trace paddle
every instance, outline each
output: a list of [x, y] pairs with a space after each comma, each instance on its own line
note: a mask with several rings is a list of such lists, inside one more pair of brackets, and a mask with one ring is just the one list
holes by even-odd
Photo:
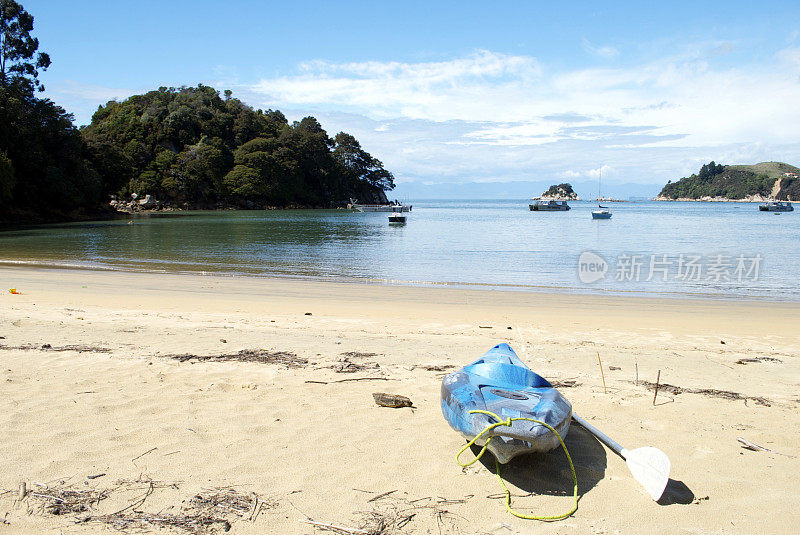
[[632, 475], [646, 490], [653, 500], [658, 501], [661, 497], [669, 480], [669, 473], [671, 464], [669, 458], [660, 450], [654, 447], [644, 447], [628, 450], [597, 429], [577, 414], [573, 413], [571, 418], [590, 432], [609, 448], [626, 460], [627, 465]]

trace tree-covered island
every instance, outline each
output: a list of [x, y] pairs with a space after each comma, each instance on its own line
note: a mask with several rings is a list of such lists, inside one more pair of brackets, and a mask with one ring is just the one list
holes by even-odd
[[541, 195], [540, 199], [565, 200], [579, 200], [578, 196], [569, 183], [561, 183], [563, 184], [552, 185]]
[[727, 200], [760, 201], [772, 198], [780, 200], [800, 200], [800, 168], [781, 162], [764, 162], [753, 165], [721, 165], [713, 161], [702, 166], [698, 173], [666, 184], [655, 200]]
[[386, 202], [385, 191], [394, 188], [394, 177], [349, 134], [342, 132], [330, 137], [315, 118], [308, 117], [290, 124], [279, 110], [255, 110], [225, 91], [223, 96], [209, 86], [162, 88], [99, 107], [88, 126], [78, 129], [73, 123], [73, 116], [50, 100], [36, 97], [43, 88], [37, 76], [51, 64], [49, 55], [39, 51], [39, 40], [32, 36], [34, 18], [17, 1], [0, 0], [0, 222], [69, 220], [98, 216], [107, 210], [111, 196], [129, 200], [134, 193], [139, 199], [150, 195], [169, 207], [194, 208], [334, 207], [345, 204], [351, 197], [367, 203]]

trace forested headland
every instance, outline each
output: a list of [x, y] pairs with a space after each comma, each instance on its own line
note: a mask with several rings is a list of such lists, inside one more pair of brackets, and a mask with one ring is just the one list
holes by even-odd
[[666, 184], [656, 200], [668, 200], [685, 199], [696, 200], [705, 199], [746, 200], [773, 198], [780, 200], [800, 200], [800, 168], [781, 162], [764, 162], [752, 165], [722, 165], [712, 161], [701, 167], [698, 173]]
[[118, 102], [112, 101], [98, 108], [88, 126], [76, 128], [73, 116], [52, 101], [36, 96], [44, 89], [37, 76], [50, 66], [50, 55], [39, 51], [39, 40], [32, 36], [34, 18], [17, 1], [0, 0], [0, 222], [71, 220], [97, 216], [109, 211], [108, 203], [112, 195], [124, 199], [151, 195], [166, 205], [181, 208], [336, 207], [354, 197], [362, 202], [380, 202], [386, 199], [384, 192], [394, 188], [394, 177], [349, 134], [341, 132], [331, 138], [313, 116], [290, 123], [280, 111], [254, 109], [225, 91], [222, 95], [210, 86], [162, 88]]

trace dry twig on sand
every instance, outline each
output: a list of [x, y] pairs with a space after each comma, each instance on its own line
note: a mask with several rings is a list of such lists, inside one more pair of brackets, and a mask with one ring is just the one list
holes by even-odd
[[52, 486], [37, 484], [37, 489], [26, 494], [34, 499], [33, 511], [43, 514], [60, 515], [81, 513], [89, 511], [102, 500], [108, 497], [110, 491], [106, 490], [100, 491], [93, 489], [78, 489], [72, 486], [61, 484]]
[[378, 353], [364, 352], [350, 351], [348, 352], [344, 352], [340, 354], [347, 358], [360, 358], [375, 357], [380, 355]]
[[455, 365], [414, 365], [411, 369], [415, 369], [419, 368], [427, 371], [440, 372], [455, 368]]
[[[254, 522], [261, 511], [275, 505], [251, 492], [242, 492], [230, 487], [205, 489], [181, 505], [178, 513], [150, 512], [142, 510], [146, 501], [158, 489], [169, 488], [178, 489], [177, 483], [144, 479], [116, 481], [114, 487], [102, 490], [90, 489], [79, 489], [61, 484], [57, 486], [37, 484], [38, 490], [27, 493], [35, 506], [29, 510], [43, 514], [60, 515], [71, 514], [78, 515], [76, 523], [101, 523], [121, 531], [140, 532], [150, 532], [155, 529], [167, 528], [171, 530], [193, 535], [203, 535], [230, 530], [234, 521], [244, 519]], [[99, 515], [91, 514], [95, 505], [112, 494], [132, 491], [144, 492], [138, 495], [125, 507], [113, 513]], [[91, 513], [86, 516], [79, 513]]]
[[[734, 401], [741, 400], [746, 402], [749, 400], [754, 401], [756, 404], [769, 407], [771, 404], [770, 400], [763, 397], [753, 396], [746, 396], [736, 392], [713, 389], [700, 389], [681, 387], [676, 386], [665, 383], [658, 384], [658, 390], [668, 392], [674, 395], [684, 393], [690, 393], [699, 394], [711, 397], [726, 399]], [[657, 384], [646, 381], [640, 381], [640, 384], [649, 390], [655, 390]]]
[[27, 344], [19, 346], [8, 346], [0, 343], [0, 350], [34, 350], [54, 352], [59, 352], [72, 351], [81, 353], [85, 352], [104, 353], [110, 353], [112, 349], [97, 346], [79, 345], [53, 346], [47, 343], [41, 345]]
[[223, 362], [228, 361], [251, 362], [266, 364], [277, 364], [286, 366], [288, 368], [298, 368], [307, 365], [309, 361], [290, 352], [280, 351], [271, 351], [260, 349], [254, 350], [242, 350], [236, 353], [203, 356], [191, 354], [175, 354], [163, 355], [160, 357], [177, 360], [180, 362], [195, 361], [204, 362]]
[[735, 364], [745, 365], [745, 364], [761, 362], [770, 362], [781, 363], [783, 362], [779, 359], [771, 357], [759, 356], [758, 357], [748, 358], [743, 358], [736, 361], [735, 360]]
[[312, 525], [321, 530], [344, 535], [390, 535], [403, 533], [404, 528], [415, 518], [428, 512], [435, 519], [441, 531], [442, 524], [446, 521], [452, 521], [453, 514], [442, 505], [463, 503], [472, 496], [461, 499], [449, 499], [441, 498], [435, 499], [428, 497], [411, 500], [403, 498], [395, 498], [392, 494], [397, 491], [391, 491], [378, 494], [367, 502], [381, 503], [380, 507], [369, 511], [358, 512], [361, 518], [357, 528], [333, 523], [319, 522], [309, 519], [300, 521]]
[[[204, 534], [231, 530], [232, 522], [242, 519], [254, 521], [263, 508], [274, 506], [271, 502], [265, 501], [254, 493], [242, 493], [231, 487], [205, 489], [196, 495], [180, 508], [180, 512], [175, 514], [157, 513], [150, 513], [138, 510], [144, 501], [142, 500], [113, 514], [90, 516], [81, 520], [83, 522], [97, 522], [106, 524], [120, 530], [141, 531], [148, 531], [154, 528], [169, 528], [193, 535]], [[149, 496], [151, 491], [144, 496]]]
[[379, 364], [375, 362], [359, 363], [352, 362], [348, 357], [344, 357], [330, 367], [337, 373], [353, 373], [365, 370], [375, 370], [380, 368]]

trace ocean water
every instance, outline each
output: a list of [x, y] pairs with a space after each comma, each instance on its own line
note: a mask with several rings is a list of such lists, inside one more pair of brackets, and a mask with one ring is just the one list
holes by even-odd
[[132, 219], [42, 226], [0, 232], [0, 262], [136, 270], [319, 278], [406, 284], [436, 284], [498, 289], [677, 296], [751, 297], [800, 301], [800, 211], [777, 215], [758, 211], [756, 204], [651, 202], [609, 203], [614, 212], [612, 220], [592, 220], [590, 213], [595, 203], [574, 201], [569, 212], [529, 212], [526, 200], [486, 201], [415, 201], [405, 226], [389, 226], [386, 213], [358, 213], [341, 210], [182, 212], [137, 215]]

